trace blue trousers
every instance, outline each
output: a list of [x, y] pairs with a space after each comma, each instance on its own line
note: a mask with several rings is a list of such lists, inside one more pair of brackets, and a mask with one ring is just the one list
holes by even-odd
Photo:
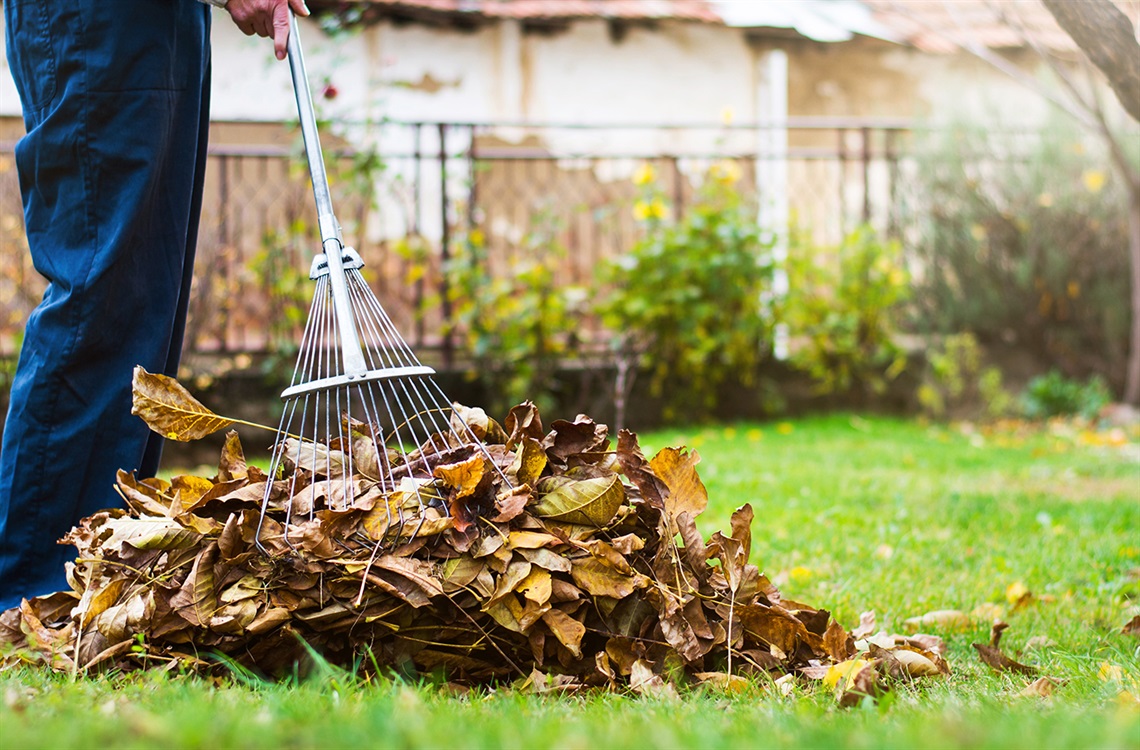
[[18, 605], [20, 599], [65, 589], [64, 565], [75, 551], [56, 542], [85, 515], [122, 504], [113, 486], [119, 468], [149, 477], [157, 470], [163, 442], [131, 413], [131, 370], [138, 364], [153, 372], [176, 374], [182, 344], [200, 210], [208, 128], [210, 60], [208, 7], [192, 0], [4, 0], [7, 55], [23, 108], [26, 131], [15, 152], [29, 246], [35, 268], [49, 281], [44, 297], [27, 322], [0, 448], [0, 609]]

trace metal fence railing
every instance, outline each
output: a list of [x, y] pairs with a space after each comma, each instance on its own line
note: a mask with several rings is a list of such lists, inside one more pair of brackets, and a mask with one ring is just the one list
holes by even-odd
[[[774, 196], [786, 198], [787, 216], [821, 243], [832, 243], [862, 221], [889, 232], [894, 228], [898, 178], [909, 131], [904, 122], [802, 119], [769, 124], [672, 126], [431, 123], [348, 124], [343, 135], [355, 150], [327, 149], [335, 205], [347, 238], [365, 259], [368, 278], [400, 328], [415, 347], [450, 352], [454, 346], [446, 321], [451, 297], [442, 267], [462, 250], [469, 231], [478, 227], [485, 243], [485, 261], [492, 273], [502, 270], [536, 241], [556, 242], [566, 250], [554, 271], [560, 283], [587, 284], [599, 264], [631, 248], [644, 230], [631, 211], [641, 189], [632, 179], [646, 165], [652, 165], [655, 184], [673, 216], [684, 213], [709, 165], [729, 159], [737, 166], [739, 191], [760, 206]], [[308, 308], [308, 264], [318, 243], [307, 175], [297, 153], [282, 147], [216, 146], [210, 152], [187, 347], [190, 352], [255, 353], [277, 349], [300, 333], [297, 312]], [[0, 145], [0, 356], [15, 353], [26, 318], [42, 293], [43, 283], [28, 259], [10, 143]]]

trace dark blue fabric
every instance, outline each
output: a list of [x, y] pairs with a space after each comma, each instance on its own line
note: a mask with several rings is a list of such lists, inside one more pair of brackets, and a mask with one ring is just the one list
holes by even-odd
[[20, 599], [66, 588], [64, 566], [75, 550], [56, 543], [81, 517], [121, 503], [113, 485], [118, 468], [150, 477], [157, 469], [163, 443], [131, 414], [130, 380], [134, 365], [175, 375], [181, 350], [201, 202], [208, 122], [209, 56], [209, 7], [190, 0], [5, 0], [7, 54], [23, 107], [27, 135], [15, 147], [30, 250], [35, 267], [49, 282], [44, 298], [27, 322], [0, 450], [0, 609], [17, 605]]

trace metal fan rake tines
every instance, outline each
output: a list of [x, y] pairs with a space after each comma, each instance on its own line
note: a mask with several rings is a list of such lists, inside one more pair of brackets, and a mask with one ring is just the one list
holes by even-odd
[[[459, 449], [474, 447], [490, 459], [489, 453], [433, 379], [434, 370], [420, 363], [360, 273], [363, 262], [355, 250], [344, 245], [339, 224], [335, 219], [296, 22], [292, 18], [288, 49], [291, 71], [317, 209], [323, 252], [314, 258], [309, 274], [317, 285], [290, 386], [282, 394], [284, 408], [269, 471], [269, 478], [286, 477], [285, 542], [293, 547], [288, 537], [294, 511], [310, 515], [319, 497], [324, 507], [343, 510], [352, 506], [358, 492], [377, 489], [386, 496], [390, 517], [378, 546], [413, 539], [429, 505], [448, 512], [431, 482], [433, 466], [453, 460]], [[280, 482], [269, 481], [262, 504], [257, 545], [265, 550], [263, 535], [268, 511], [281, 489]], [[297, 496], [309, 499], [298, 505]]]

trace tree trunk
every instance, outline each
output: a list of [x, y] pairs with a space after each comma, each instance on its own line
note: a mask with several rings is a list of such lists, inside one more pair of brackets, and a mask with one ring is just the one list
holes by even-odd
[[1104, 73], [1122, 106], [1135, 120], [1140, 121], [1140, 43], [1136, 38], [1129, 18], [1109, 0], [1042, 0], [1059, 25], [1067, 32], [1098, 69]]
[[1131, 263], [1131, 339], [1124, 396], [1124, 402], [1140, 406], [1140, 186], [1129, 185], [1129, 247]]

